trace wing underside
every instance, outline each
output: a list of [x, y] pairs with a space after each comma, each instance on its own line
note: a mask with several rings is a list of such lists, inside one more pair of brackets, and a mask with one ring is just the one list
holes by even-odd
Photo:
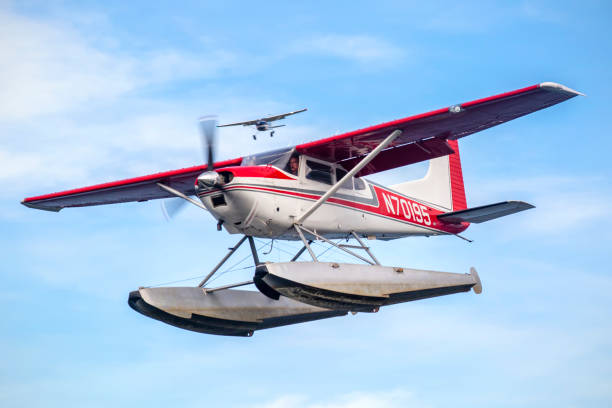
[[404, 132], [387, 148], [357, 174], [362, 176], [438, 157], [452, 153], [445, 140], [455, 140], [562, 102], [581, 94], [562, 85], [549, 82], [548, 82], [485, 98], [452, 106], [359, 130], [296, 146], [298, 152], [329, 161], [342, 164], [348, 171], [394, 130], [399, 129]]
[[[159, 187], [156, 183], [163, 183], [186, 195], [193, 195], [196, 177], [207, 169], [207, 164], [193, 167], [165, 172], [86, 187], [38, 196], [25, 198], [21, 203], [32, 208], [57, 212], [66, 207], [79, 207], [97, 205], [149, 200], [173, 197], [171, 194]], [[242, 158], [215, 163], [213, 168], [219, 168], [240, 165]]]

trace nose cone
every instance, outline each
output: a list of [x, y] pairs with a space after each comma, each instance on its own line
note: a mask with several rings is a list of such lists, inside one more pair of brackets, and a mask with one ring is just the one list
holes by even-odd
[[217, 172], [213, 171], [208, 171], [199, 175], [196, 180], [196, 188], [203, 188], [207, 189], [212, 188], [221, 184], [221, 180], [220, 176]]

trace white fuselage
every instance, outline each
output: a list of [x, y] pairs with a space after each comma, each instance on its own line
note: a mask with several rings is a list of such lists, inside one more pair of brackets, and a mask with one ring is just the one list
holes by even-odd
[[[230, 180], [220, 188], [198, 189], [198, 196], [214, 217], [219, 220], [229, 233], [238, 233], [256, 237], [294, 240], [299, 238], [293, 226], [297, 219], [304, 213], [336, 182], [334, 168], [330, 178], [325, 180], [308, 178], [305, 160], [301, 160], [299, 176], [269, 165], [244, 167], [232, 167], [215, 170], [221, 173], [232, 173]], [[426, 203], [405, 196], [377, 184], [356, 179], [351, 181], [345, 188], [341, 188], [327, 201], [302, 223], [303, 227], [329, 238], [342, 238], [353, 232], [363, 236], [390, 239], [408, 236], [427, 236], [454, 233], [464, 230], [467, 226], [450, 226], [437, 221], [436, 215], [443, 212]]]

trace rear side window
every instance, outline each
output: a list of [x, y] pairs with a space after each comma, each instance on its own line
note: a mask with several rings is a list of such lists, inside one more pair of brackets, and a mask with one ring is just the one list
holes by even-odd
[[[349, 189], [362, 190], [366, 188], [365, 182], [361, 178], [354, 177], [344, 182], [341, 186], [341, 188]], [[348, 172], [344, 169], [336, 168], [336, 182], [339, 182]]]
[[306, 178], [312, 180], [323, 183], [332, 185], [332, 171], [331, 167], [323, 164], [308, 160], [306, 161], [307, 169]]
[[[347, 173], [348, 172], [344, 170], [339, 168], [336, 168], [336, 182], [339, 182]], [[348, 189], [350, 190], [353, 189], [353, 181], [351, 177], [350, 179], [346, 180], [341, 186], [341, 188]]]

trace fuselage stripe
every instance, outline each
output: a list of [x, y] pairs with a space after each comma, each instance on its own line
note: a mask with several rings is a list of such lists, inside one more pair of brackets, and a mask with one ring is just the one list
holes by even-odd
[[[412, 200], [407, 198], [402, 198], [401, 204], [398, 198], [396, 197], [397, 204], [395, 214], [388, 209], [386, 214], [384, 198], [375, 200], [377, 205], [370, 205], [339, 198], [331, 197], [328, 201], [330, 204], [354, 210], [361, 211], [395, 221], [440, 233], [456, 234], [466, 229], [468, 225], [454, 225], [444, 224], [437, 220], [437, 213], [443, 213], [432, 208], [427, 208], [430, 218], [430, 225], [425, 225], [425, 223], [419, 223], [418, 218], [413, 221], [405, 218], [408, 216], [412, 218], [413, 210], [410, 209], [415, 206], [419, 212], [417, 215], [424, 221], [421, 207], [418, 202]], [[232, 190], [255, 191], [298, 198], [313, 201], [318, 200], [322, 195], [303, 193], [284, 189], [265, 187], [250, 184], [243, 183], [226, 187], [222, 190], [217, 190], [207, 191], [197, 195], [201, 198], [215, 193]], [[391, 194], [394, 196], [399, 196], [397, 193], [391, 192], [374, 185], [374, 190], [375, 196], [386, 194]], [[407, 204], [407, 207], [401, 208], [402, 204]], [[402, 209], [405, 214], [401, 217]]]

